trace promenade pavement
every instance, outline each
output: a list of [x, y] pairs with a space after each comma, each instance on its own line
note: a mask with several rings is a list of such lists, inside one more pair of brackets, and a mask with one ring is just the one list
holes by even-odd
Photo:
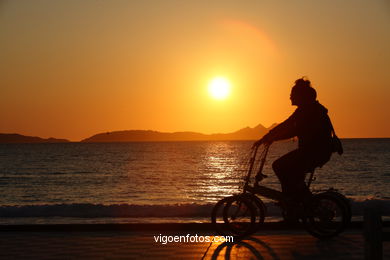
[[[95, 231], [77, 231], [73, 232], [65, 231], [0, 231], [0, 259], [200, 259], [308, 259], [364, 259], [364, 240], [360, 229], [348, 230], [331, 240], [321, 241], [300, 230], [268, 230], [254, 235], [246, 239], [232, 243], [213, 242], [193, 243], [170, 243], [164, 244], [155, 242], [154, 236], [165, 235], [214, 235], [211, 231], [202, 231], [198, 232], [193, 230], [176, 232], [160, 230], [130, 231], [111, 231], [107, 230]], [[389, 242], [384, 242], [384, 259], [390, 259], [390, 247]]]

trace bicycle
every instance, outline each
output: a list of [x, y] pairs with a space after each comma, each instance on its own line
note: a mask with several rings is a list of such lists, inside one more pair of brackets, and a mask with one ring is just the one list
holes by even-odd
[[[309, 234], [321, 239], [331, 238], [342, 232], [351, 221], [351, 211], [348, 199], [336, 190], [332, 188], [319, 192], [312, 192], [310, 189], [311, 185], [314, 180], [314, 168], [310, 173], [309, 179], [305, 183], [310, 196], [305, 202], [301, 202], [294, 204], [284, 198], [282, 192], [259, 184], [268, 176], [262, 173], [270, 145], [265, 145], [257, 161], [259, 145], [252, 150], [249, 162], [248, 169], [242, 193], [227, 197], [217, 202], [212, 211], [211, 220], [217, 232], [224, 235], [233, 235], [240, 237], [252, 234], [259, 230], [264, 222], [267, 208], [259, 196], [273, 200], [282, 210], [282, 215], [286, 221], [291, 213], [302, 224]], [[251, 184], [251, 176], [254, 171], [257, 171], [255, 184]], [[218, 221], [218, 214], [222, 209], [222, 220]], [[258, 160], [258, 170], [255, 165]]]

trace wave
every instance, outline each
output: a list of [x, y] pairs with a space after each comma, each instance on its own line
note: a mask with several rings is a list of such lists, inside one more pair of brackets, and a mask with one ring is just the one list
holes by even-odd
[[[176, 204], [154, 205], [113, 204], [112, 205], [82, 203], [78, 204], [55, 204], [35, 205], [13, 206], [0, 206], [0, 218], [43, 217], [64, 217], [87, 218], [123, 218], [127, 217], [138, 218], [146, 217], [151, 218], [165, 218], [180, 217], [184, 218], [188, 217], [209, 217], [215, 204]], [[372, 199], [360, 201], [351, 200], [352, 215], [357, 216], [362, 216], [366, 207], [374, 207], [379, 208], [383, 215], [390, 216], [390, 200]], [[267, 208], [267, 216], [276, 217], [280, 216], [280, 209], [271, 202], [266, 204]]]
[[106, 205], [100, 204], [60, 204], [13, 206], [0, 206], [0, 217], [81, 217], [89, 218], [104, 217], [175, 217], [202, 217], [209, 216], [213, 206], [212, 204], [207, 204], [203, 205], [197, 204], [178, 204], [156, 205], [143, 205], [121, 204]]

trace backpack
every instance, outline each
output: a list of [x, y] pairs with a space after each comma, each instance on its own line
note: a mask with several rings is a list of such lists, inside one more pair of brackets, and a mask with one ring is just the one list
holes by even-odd
[[331, 139], [332, 151], [333, 153], [336, 152], [340, 155], [344, 154], [343, 153], [343, 147], [341, 141], [337, 136], [334, 129], [331, 121], [329, 116], [327, 116], [331, 131], [332, 136]]

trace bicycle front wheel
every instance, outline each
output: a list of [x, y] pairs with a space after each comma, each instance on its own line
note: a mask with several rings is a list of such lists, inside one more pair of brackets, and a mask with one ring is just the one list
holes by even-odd
[[254, 208], [256, 212], [256, 221], [255, 219], [256, 224], [255, 231], [258, 231], [262, 226], [264, 224], [266, 211], [266, 207], [260, 198], [253, 194], [247, 193], [246, 194], [242, 194], [241, 196], [245, 196], [246, 199], [250, 201], [251, 201], [252, 205]]
[[243, 236], [248, 235], [256, 231], [256, 209], [253, 204], [251, 200], [250, 200], [245, 196], [239, 195], [235, 195], [237, 196], [232, 196], [230, 200], [228, 200], [223, 210], [223, 216], [224, 222], [227, 228], [237, 236]]
[[214, 207], [213, 208], [211, 215], [211, 222], [214, 228], [219, 235], [233, 235], [232, 231], [228, 228], [226, 223], [224, 223], [224, 216], [223, 218], [224, 213], [224, 209], [229, 201], [234, 199], [235, 196], [228, 196], [218, 201]]

